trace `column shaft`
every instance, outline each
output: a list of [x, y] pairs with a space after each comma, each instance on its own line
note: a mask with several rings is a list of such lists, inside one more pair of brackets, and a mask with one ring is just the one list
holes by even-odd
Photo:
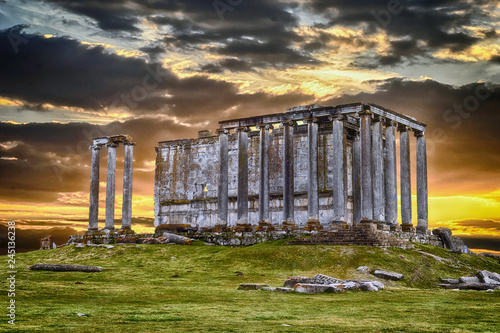
[[332, 129], [333, 159], [333, 198], [334, 218], [334, 222], [340, 222], [345, 223], [347, 220], [347, 206], [345, 181], [346, 175], [346, 166], [345, 162], [346, 146], [346, 136], [344, 130], [344, 124], [341, 116], [333, 117]]
[[125, 148], [124, 159], [123, 187], [123, 193], [122, 216], [122, 229], [131, 229], [132, 205], [132, 196], [133, 174], [133, 144], [127, 144], [123, 147]]
[[223, 130], [219, 130], [219, 172], [218, 195], [218, 225], [228, 225], [228, 138], [227, 131]]
[[293, 222], [294, 216], [294, 163], [293, 140], [293, 133], [294, 135], [293, 125], [289, 122], [284, 122], [283, 125], [283, 217], [284, 221]]
[[318, 184], [318, 118], [308, 119], [308, 152], [309, 156], [308, 163], [308, 219], [315, 222], [319, 221], [319, 207]]
[[397, 180], [396, 157], [396, 151], [395, 128], [393, 121], [388, 121], [385, 130], [385, 207], [386, 221], [391, 225], [397, 225]]
[[106, 193], [106, 210], [105, 225], [105, 229], [112, 230], [114, 229], [114, 221], [115, 199], [115, 183], [116, 161], [116, 146], [110, 145], [108, 148], [107, 178]]
[[372, 180], [371, 149], [371, 119], [372, 113], [366, 110], [360, 113], [360, 129], [361, 151], [361, 222], [373, 222]]
[[407, 225], [412, 225], [411, 197], [411, 174], [410, 155], [409, 130], [405, 125], [404, 127], [400, 127], [400, 162], [401, 194], [401, 212], [402, 224]]
[[269, 125], [260, 125], [260, 144], [259, 157], [260, 161], [259, 190], [259, 222], [269, 222], [269, 164], [269, 154], [270, 136], [269, 131], [272, 126], [268, 124]]
[[376, 119], [372, 124], [372, 172], [373, 208], [373, 219], [378, 222], [385, 222], [385, 213], [384, 168], [383, 143], [383, 125], [381, 119]]
[[353, 144], [353, 169], [352, 174], [353, 188], [353, 225], [359, 223], [361, 220], [361, 145], [360, 136], [358, 132], [354, 137]]
[[237, 205], [237, 209], [238, 223], [248, 223], [248, 132], [247, 134], [248, 129], [244, 128], [240, 128], [238, 131], [238, 174]]
[[98, 220], [99, 198], [99, 180], [100, 158], [100, 151], [101, 147], [97, 146], [92, 146], [91, 148], [92, 152], [91, 169], [90, 193], [89, 206], [89, 225], [88, 230], [98, 230]]
[[417, 136], [417, 214], [418, 218], [417, 231], [420, 232], [426, 232], [428, 228], [428, 195], [427, 172], [427, 164], [426, 141], [424, 133], [419, 133], [415, 136]]

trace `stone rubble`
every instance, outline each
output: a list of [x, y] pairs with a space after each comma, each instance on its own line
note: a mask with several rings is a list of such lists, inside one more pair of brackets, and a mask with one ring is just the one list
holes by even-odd
[[374, 292], [379, 290], [384, 289], [384, 285], [381, 281], [356, 279], [346, 280], [342, 280], [322, 274], [315, 274], [312, 278], [301, 276], [293, 276], [287, 277], [283, 284], [285, 287], [271, 287], [267, 284], [249, 283], [240, 284], [238, 288], [240, 290], [259, 290], [281, 292], [294, 292], [310, 294], [325, 293], [342, 293], [346, 291], [370, 291]]
[[381, 270], [375, 270], [373, 274], [374, 275], [380, 278], [391, 280], [399, 281], [404, 279], [404, 275], [402, 274], [397, 273], [393, 272], [389, 272]]
[[477, 290], [489, 290], [500, 289], [500, 274], [484, 270], [482, 271], [478, 271], [476, 276], [469, 277], [465, 276], [458, 279], [439, 279], [444, 283], [439, 285], [445, 289], [458, 289], [462, 290], [466, 289]]

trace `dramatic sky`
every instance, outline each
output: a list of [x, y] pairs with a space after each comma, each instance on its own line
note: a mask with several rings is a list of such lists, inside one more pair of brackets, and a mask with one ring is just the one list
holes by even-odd
[[[24, 240], [36, 242], [38, 237], [50, 232], [59, 237], [56, 242], [61, 243], [67, 234], [82, 230], [87, 227], [90, 160], [88, 148], [92, 136], [130, 134], [138, 142], [135, 149], [133, 217], [134, 229], [140, 231], [151, 229], [153, 213], [154, 148], [158, 141], [194, 137], [199, 129], [215, 129], [219, 120], [278, 112], [292, 106], [315, 103], [327, 105], [355, 102], [372, 102], [414, 117], [428, 125], [429, 201], [430, 227], [447, 226], [457, 235], [465, 235], [475, 249], [500, 249], [500, 4], [492, 0], [424, 0], [420, 1], [320, 0], [186, 0], [0, 0], [0, 218], [3, 222], [14, 219]], [[117, 196], [116, 216], [120, 216], [121, 197]], [[120, 179], [122, 163], [118, 162], [117, 179]], [[101, 179], [105, 179], [105, 167], [101, 167]], [[116, 191], [121, 194], [121, 180]]]

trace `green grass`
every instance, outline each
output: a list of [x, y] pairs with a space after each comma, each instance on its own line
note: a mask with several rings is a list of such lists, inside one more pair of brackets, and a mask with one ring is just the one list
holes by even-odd
[[[488, 292], [442, 290], [437, 286], [439, 277], [455, 278], [473, 273], [480, 268], [500, 272], [499, 260], [471, 255], [455, 255], [443, 249], [417, 244], [415, 250], [390, 249], [384, 250], [374, 247], [346, 246], [286, 246], [284, 241], [276, 241], [243, 248], [232, 248], [215, 246], [137, 245], [115, 246], [112, 250], [101, 247], [88, 247], [81, 249], [70, 246], [54, 250], [24, 253], [16, 255], [16, 332], [53, 331], [102, 332], [309, 332], [500, 332], [500, 291]], [[362, 292], [308, 295], [302, 294], [236, 290], [240, 283], [268, 283], [273, 286], [281, 286], [287, 275], [311, 276], [320, 273], [340, 278], [374, 278], [371, 274], [358, 272], [356, 268], [361, 265], [403, 273], [406, 280], [399, 282], [390, 282], [385, 290], [376, 293]], [[97, 273], [28, 271], [27, 266], [40, 262], [91, 265], [103, 266], [105, 271]], [[8, 305], [6, 274], [1, 274], [2, 309]], [[449, 260], [442, 263], [431, 257], [421, 254], [417, 249]], [[1, 331], [13, 331], [4, 318], [0, 324]], [[235, 271], [242, 271], [245, 276], [236, 276]], [[77, 317], [76, 313], [85, 313], [87, 317]], [[3, 260], [7, 266], [7, 257], [2, 256]]]

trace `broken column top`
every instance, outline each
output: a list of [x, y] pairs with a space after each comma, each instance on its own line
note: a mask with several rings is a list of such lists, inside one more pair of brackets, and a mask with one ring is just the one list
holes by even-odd
[[114, 145], [135, 145], [135, 141], [134, 143], [129, 135], [125, 134], [119, 134], [121, 135], [107, 136], [93, 138], [93, 142], [92, 147], [98, 147]]

